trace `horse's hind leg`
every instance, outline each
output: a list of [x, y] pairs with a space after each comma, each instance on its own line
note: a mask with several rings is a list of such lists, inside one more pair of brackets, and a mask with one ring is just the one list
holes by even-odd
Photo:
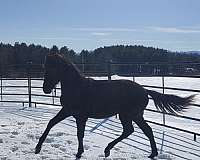
[[83, 142], [85, 127], [87, 119], [87, 118], [74, 117], [76, 118], [77, 130], [78, 144], [78, 151], [76, 155], [77, 158], [81, 158], [81, 156], [84, 151]]
[[46, 129], [40, 138], [38, 144], [36, 146], [35, 150], [35, 154], [38, 154], [40, 152], [41, 148], [41, 147], [47, 136], [51, 128], [58, 123], [63, 120], [67, 117], [69, 116], [65, 111], [63, 107], [56, 116], [50, 120], [48, 124]]
[[105, 155], [105, 157], [108, 157], [110, 154], [110, 150], [119, 142], [126, 138], [135, 131], [134, 130], [132, 123], [132, 119], [127, 117], [124, 115], [119, 115], [119, 117], [123, 127], [123, 131], [121, 136], [116, 139], [108, 144], [108, 145], [105, 149], [104, 151]]
[[151, 155], [147, 158], [153, 158], [157, 156], [158, 154], [155, 139], [154, 141], [154, 137], [153, 134], [152, 129], [146, 122], [143, 117], [139, 117], [141, 118], [134, 119], [135, 122], [140, 128], [148, 138], [149, 138], [152, 151]]

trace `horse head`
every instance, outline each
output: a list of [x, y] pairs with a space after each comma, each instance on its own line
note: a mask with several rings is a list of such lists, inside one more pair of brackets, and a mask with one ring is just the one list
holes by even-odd
[[61, 83], [63, 82], [67, 83], [68, 82], [74, 83], [79, 81], [82, 77], [79, 70], [78, 69], [70, 60], [63, 55], [55, 52], [47, 55], [45, 60], [44, 67], [45, 72], [44, 73], [44, 78], [43, 89], [44, 93], [48, 94], [51, 93], [52, 89], [55, 88], [56, 84], [58, 84], [60, 81]]
[[52, 89], [58, 84], [61, 79], [61, 71], [63, 67], [62, 68], [63, 64], [62, 61], [63, 57], [62, 55], [55, 53], [53, 54], [48, 54], [45, 59], [44, 68], [44, 76], [43, 89], [44, 93], [48, 94], [51, 93]]

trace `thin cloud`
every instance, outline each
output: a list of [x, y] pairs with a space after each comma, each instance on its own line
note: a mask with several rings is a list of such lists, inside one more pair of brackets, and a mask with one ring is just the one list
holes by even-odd
[[112, 27], [108, 28], [100, 27], [94, 28], [90, 27], [92, 28], [85, 28], [82, 27], [78, 28], [73, 28], [71, 29], [77, 31], [81, 31], [96, 32], [134, 32], [141, 31], [141, 29], [129, 28], [117, 28], [113, 27], [112, 29]]
[[155, 31], [167, 33], [183, 33], [187, 34], [194, 33], [200, 33], [200, 29], [196, 28], [198, 29], [190, 28], [183, 28], [169, 27], [148, 27], [151, 29]]
[[24, 39], [37, 40], [35, 39], [42, 40], [91, 40], [88, 38], [80, 38], [66, 37], [17, 37], [17, 39]]
[[105, 32], [95, 32], [91, 33], [91, 35], [98, 36], [106, 36], [111, 35], [111, 33]]

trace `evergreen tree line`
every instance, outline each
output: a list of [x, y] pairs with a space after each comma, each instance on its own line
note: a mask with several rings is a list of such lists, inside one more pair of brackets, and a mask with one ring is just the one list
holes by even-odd
[[101, 47], [91, 51], [86, 50], [82, 50], [80, 53], [76, 53], [74, 50], [70, 49], [66, 46], [61, 47], [60, 49], [56, 46], [49, 48], [40, 45], [21, 43], [16, 42], [14, 45], [8, 44], [0, 43], [0, 74], [4, 76], [14, 76], [21, 77], [26, 76], [29, 72], [33, 75], [34, 72], [36, 77], [43, 75], [38, 73], [43, 73], [43, 65], [45, 57], [49, 52], [54, 51], [63, 54], [77, 64], [77, 65], [81, 71], [89, 73], [103, 73], [111, 70], [113, 74], [149, 74], [170, 73], [174, 73], [174, 74], [186, 72], [198, 72], [200, 69], [198, 63], [200, 63], [200, 55], [196, 54], [190, 54], [177, 52], [173, 52], [166, 50], [157, 48], [141, 46], [120, 45], [105, 47]]

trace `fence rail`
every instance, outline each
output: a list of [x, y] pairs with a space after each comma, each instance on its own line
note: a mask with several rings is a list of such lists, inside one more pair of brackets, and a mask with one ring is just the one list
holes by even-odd
[[[37, 105], [49, 105], [60, 106], [59, 101], [58, 101], [60, 96], [56, 94], [58, 93], [56, 92], [60, 92], [60, 87], [56, 87], [55, 92], [52, 92], [52, 95], [45, 95], [41, 93], [33, 93], [35, 89], [36, 90], [42, 90], [42, 86], [33, 85], [31, 81], [40, 81], [44, 79], [40, 78], [32, 78], [30, 73], [28, 73], [26, 78], [6, 78], [0, 77], [0, 84], [1, 88], [0, 93], [1, 97], [0, 102], [15, 103], [21, 103], [25, 108], [25, 104], [28, 104], [28, 107], [33, 107], [31, 106], [37, 107]], [[197, 94], [200, 93], [200, 90], [196, 89], [190, 89], [171, 87], [166, 87], [165, 84], [165, 78], [168, 77], [179, 77], [196, 78], [200, 78], [200, 75], [163, 75], [165, 74], [161, 75], [155, 74], [157, 75], [143, 75], [141, 76], [144, 77], [155, 77], [153, 76], [159, 77], [163, 80], [160, 86], [154, 85], [143, 85], [143, 87], [148, 88], [160, 89], [164, 93], [168, 90], [175, 91], [188, 92]], [[191, 120], [196, 122], [200, 122], [200, 119], [192, 117], [186, 116], [169, 114], [169, 113], [164, 114], [162, 112], [155, 110], [150, 109], [146, 109], [146, 111], [151, 112], [155, 112], [159, 114], [163, 114], [163, 119], [163, 123], [159, 123], [152, 121], [148, 121], [148, 122], [153, 124], [158, 125], [176, 130], [188, 133], [194, 135], [194, 140], [196, 141], [197, 136], [200, 136], [200, 133], [195, 132], [187, 130], [182, 128], [170, 126], [165, 124], [165, 115], [171, 116], [183, 119]], [[112, 78], [113, 73], [111, 67], [112, 66], [108, 66], [108, 70], [104, 74], [100, 73], [91, 74], [93, 73], [87, 73], [88, 76], [106, 75], [108, 80]], [[4, 97], [8, 97], [10, 96], [24, 96], [27, 98], [23, 100], [10, 100]], [[24, 81], [24, 84], [20, 85], [10, 85], [3, 83], [7, 81], [14, 81], [16, 82], [20, 81]], [[24, 89], [23, 93], [20, 93], [20, 91], [16, 93], [9, 93], [3, 90], [6, 89]], [[51, 102], [38, 101], [37, 99], [38, 97], [43, 98], [52, 98]], [[141, 75], [133, 74], [131, 74], [133, 81], [135, 77], [140, 77]], [[200, 105], [198, 104], [191, 104], [195, 107], [200, 109]], [[130, 77], [130, 73], [128, 76]], [[57, 103], [55, 102], [57, 99]], [[118, 64], [113, 64], [116, 65]]]
[[[188, 63], [190, 62], [184, 63], [185, 62], [179, 63], [154, 63], [142, 62], [138, 63], [128, 62], [119, 62], [112, 60], [106, 60], [108, 61], [104, 61], [96, 63], [85, 62], [83, 63], [76, 63], [76, 65], [80, 71], [86, 75], [91, 76], [95, 76], [93, 75], [100, 76], [108, 76], [113, 74], [131, 76], [129, 75], [140, 76], [149, 76], [153, 75], [153, 76], [157, 75], [160, 76], [164, 75], [173, 76], [196, 76], [200, 77], [200, 63]], [[2, 67], [0, 67], [0, 75], [3, 77], [22, 77], [29, 76], [31, 71], [31, 76], [34, 77], [39, 77], [43, 76], [43, 71], [44, 69], [42, 64], [33, 64], [32, 62], [28, 62], [25, 64], [13, 65], [9, 65]]]

